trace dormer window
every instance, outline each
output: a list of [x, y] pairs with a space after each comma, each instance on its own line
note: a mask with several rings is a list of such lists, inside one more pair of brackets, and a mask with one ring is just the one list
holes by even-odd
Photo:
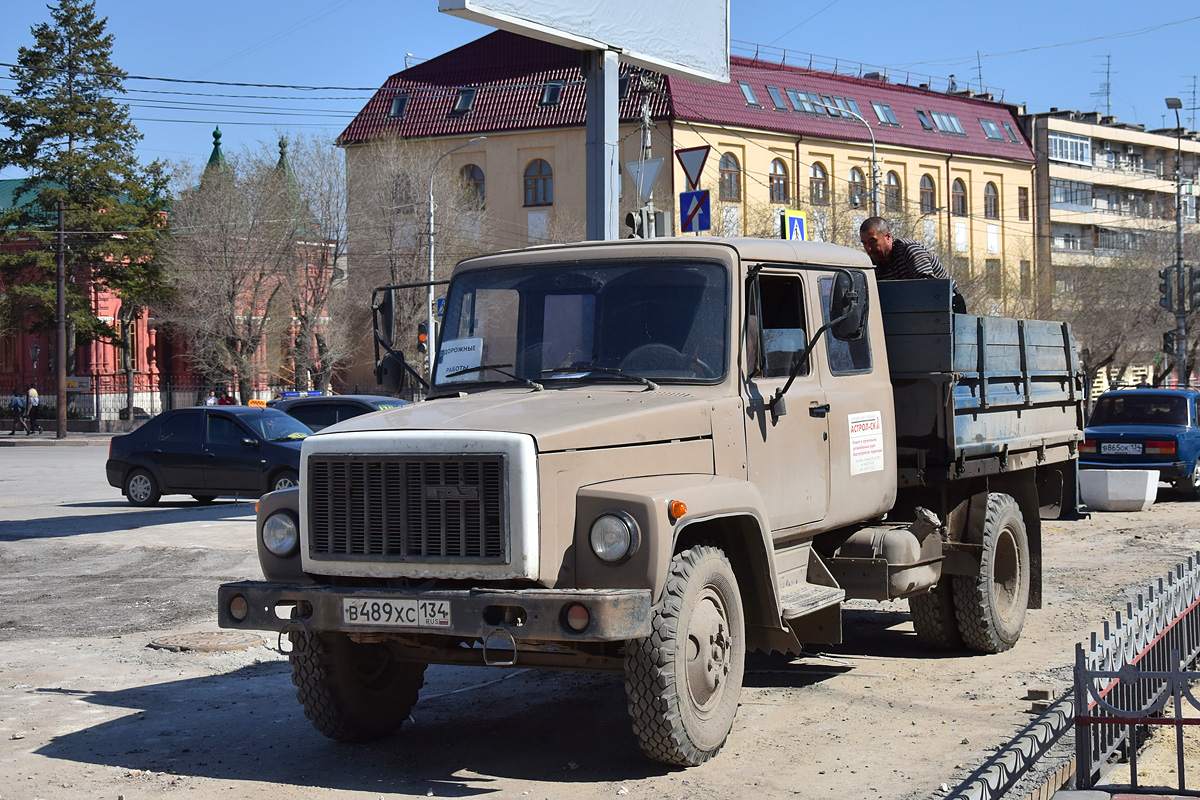
[[541, 103], [542, 106], [557, 106], [560, 102], [562, 90], [564, 85], [562, 81], [549, 81], [544, 85]]
[[394, 95], [388, 115], [390, 119], [399, 119], [403, 118], [409, 98], [408, 92], [401, 92]]
[[745, 82], [739, 82], [738, 84], [748, 105], [756, 107], [760, 107], [760, 105], [751, 86]]
[[473, 103], [478, 89], [474, 87], [463, 87], [458, 89], [454, 105], [452, 109], [452, 113], [457, 114], [464, 114], [472, 110]]
[[626, 73], [619, 76], [618, 83], [618, 89], [619, 99], [622, 100], [626, 99], [630, 83], [630, 75]]

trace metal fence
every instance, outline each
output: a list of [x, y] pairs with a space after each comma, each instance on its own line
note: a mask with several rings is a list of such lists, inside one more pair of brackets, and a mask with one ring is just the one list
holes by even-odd
[[[1076, 788], [1095, 787], [1108, 760], [1119, 753], [1130, 761], [1131, 789], [1137, 792], [1137, 748], [1152, 726], [1174, 726], [1176, 732], [1178, 789], [1186, 792], [1183, 758], [1183, 726], [1200, 724], [1200, 704], [1191, 693], [1189, 683], [1200, 679], [1199, 672], [1190, 672], [1200, 654], [1200, 552], [1172, 572], [1127, 606], [1126, 614], [1117, 613], [1115, 628], [1105, 622], [1102, 635], [1092, 634], [1089, 646], [1077, 645], [1074, 678], [1076, 769]], [[1169, 716], [1162, 716], [1169, 700], [1174, 702]]]

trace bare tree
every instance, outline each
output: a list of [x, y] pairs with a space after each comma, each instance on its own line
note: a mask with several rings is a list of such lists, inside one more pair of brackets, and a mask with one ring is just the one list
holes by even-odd
[[171, 280], [176, 291], [175, 301], [161, 315], [187, 339], [192, 364], [210, 379], [221, 380], [235, 375], [238, 395], [245, 401], [261, 371], [260, 349], [272, 334], [283, 335], [291, 326], [287, 291], [297, 260], [295, 194], [291, 183], [284, 171], [249, 161], [243, 170], [235, 158], [226, 164], [208, 166], [196, 188], [182, 193], [172, 208], [171, 223], [174, 235], [169, 246]]
[[[387, 139], [355, 148], [346, 154], [349, 207], [348, 296], [354, 299], [346, 313], [357, 339], [355, 349], [362, 353], [368, 352], [370, 327], [368, 298], [373, 287], [385, 284], [416, 283], [429, 279], [428, 222], [429, 187], [432, 179], [435, 212], [434, 275], [438, 280], [447, 278], [458, 260], [495, 249], [494, 242], [514, 232], [493, 225], [485, 210], [482, 189], [471, 184], [450, 164], [444, 163], [433, 173], [433, 165], [446, 148], [444, 144]], [[426, 290], [422, 289], [397, 293], [396, 340], [403, 351], [415, 342], [416, 324], [425, 319]], [[558, 232], [551, 218], [547, 235]]]

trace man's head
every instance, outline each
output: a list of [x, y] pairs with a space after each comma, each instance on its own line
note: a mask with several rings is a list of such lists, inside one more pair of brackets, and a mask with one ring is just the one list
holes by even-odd
[[888, 262], [893, 244], [892, 234], [886, 220], [881, 217], [870, 217], [864, 221], [860, 227], [860, 239], [869, 258], [876, 266], [880, 266]]

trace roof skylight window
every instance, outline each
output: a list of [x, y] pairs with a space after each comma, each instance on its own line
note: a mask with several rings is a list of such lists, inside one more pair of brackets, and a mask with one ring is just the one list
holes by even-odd
[[980, 118], [980, 122], [987, 139], [995, 141], [1004, 141], [1004, 135], [997, 123], [988, 119]]
[[1010, 141], [1014, 143], [1020, 143], [1020, 139], [1015, 132], [1011, 123], [1006, 121], [1002, 123], [1004, 129], [1008, 136]]
[[787, 110], [787, 108], [782, 95], [780, 91], [777, 87], [769, 85], [766, 87], [776, 110]]
[[932, 114], [936, 128], [941, 132], [949, 134], [964, 136], [966, 135], [956, 115], [944, 112], [933, 111]]
[[739, 82], [738, 84], [743, 94], [748, 105], [752, 106], [761, 107], [751, 86], [745, 82]]
[[548, 81], [544, 86], [541, 101], [541, 106], [557, 106], [560, 102], [562, 90], [564, 85], [562, 81]]
[[926, 110], [917, 108], [915, 110], [923, 129], [929, 131], [936, 130], [932, 119], [930, 115]]
[[393, 96], [388, 116], [392, 119], [399, 119], [403, 118], [409, 98], [408, 92], [399, 92]]
[[458, 89], [454, 105], [451, 113], [462, 114], [469, 112], [472, 108], [475, 97], [477, 93], [477, 88], [473, 87], [463, 87]]
[[890, 106], [884, 103], [872, 102], [872, 106], [875, 112], [880, 124], [898, 127], [900, 124], [894, 114]]

